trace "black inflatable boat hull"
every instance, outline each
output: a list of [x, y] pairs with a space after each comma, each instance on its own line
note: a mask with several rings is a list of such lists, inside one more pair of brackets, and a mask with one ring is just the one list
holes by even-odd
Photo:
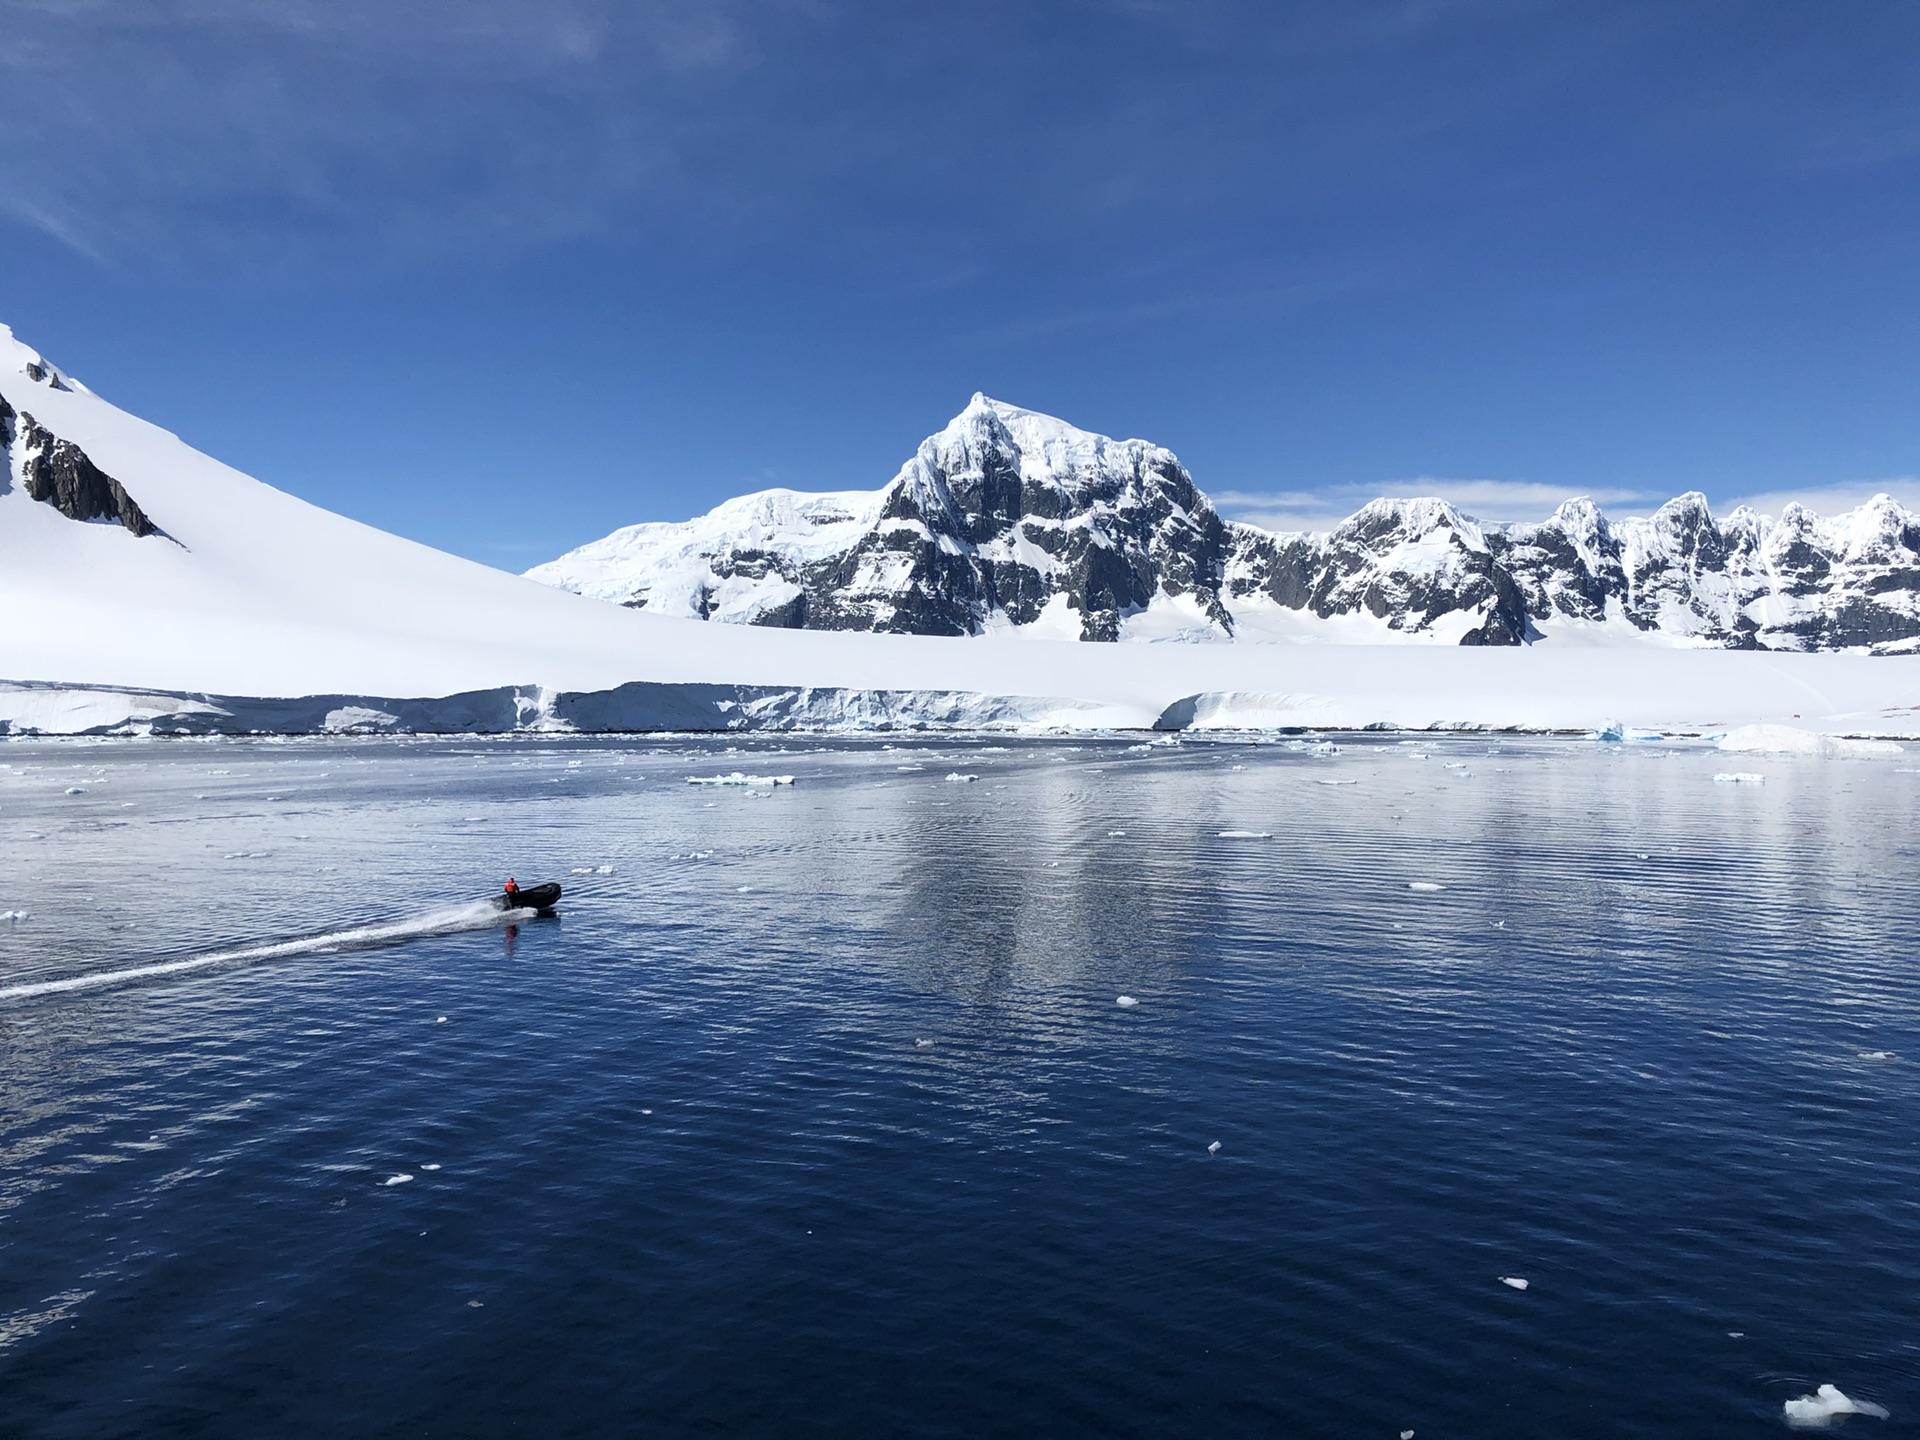
[[509, 894], [502, 894], [494, 897], [495, 907], [504, 910], [528, 910], [543, 914], [550, 913], [562, 894], [562, 887], [557, 883], [549, 883], [525, 888]]

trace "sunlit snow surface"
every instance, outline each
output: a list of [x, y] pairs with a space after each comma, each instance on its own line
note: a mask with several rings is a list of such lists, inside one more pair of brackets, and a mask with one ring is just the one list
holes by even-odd
[[[1714, 784], [1729, 757], [1703, 745], [1340, 737], [1337, 754], [1294, 741], [967, 740], [10, 742], [0, 761], [0, 934], [0, 1434], [584, 1434], [1681, 1437], [1775, 1433], [1827, 1384], [1858, 1406], [1849, 1432], [1894, 1434], [1920, 1410], [1911, 1321], [1920, 1282], [1920, 890], [1920, 776], [1906, 759], [1768, 755], [1764, 786]], [[559, 920], [448, 931], [507, 874], [568, 885]], [[792, 786], [688, 786], [737, 771]]]

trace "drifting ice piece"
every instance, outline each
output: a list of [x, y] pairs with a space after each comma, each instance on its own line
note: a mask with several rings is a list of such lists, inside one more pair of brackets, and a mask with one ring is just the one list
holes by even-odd
[[955, 772], [951, 772], [946, 775], [945, 780], [951, 783], [967, 783], [976, 782], [979, 777], [975, 774], [966, 774]]
[[1850, 1415], [1865, 1415], [1881, 1419], [1890, 1418], [1887, 1409], [1871, 1402], [1855, 1402], [1832, 1384], [1821, 1384], [1813, 1395], [1784, 1402], [1785, 1417], [1789, 1425], [1798, 1428], [1828, 1428], [1835, 1418]]
[[1248, 839], [1265, 839], [1272, 838], [1271, 832], [1261, 832], [1246, 830], [1225, 830], [1218, 833], [1219, 838]]
[[391, 1187], [410, 1182], [414, 1177], [409, 1174], [394, 1174], [384, 1182], [385, 1186]]
[[1408, 890], [1423, 893], [1434, 893], [1444, 891], [1447, 887], [1441, 883], [1425, 881], [1409, 882]]
[[1221, 1147], [1221, 1142], [1216, 1141], [1210, 1143], [1207, 1149], [1207, 1153], [1211, 1156], [1217, 1154]]
[[1719, 738], [1716, 748], [1725, 752], [1805, 755], [1828, 758], [1868, 758], [1878, 756], [1896, 756], [1903, 753], [1903, 747], [1893, 742], [1842, 738], [1784, 725], [1762, 724], [1738, 727]]
[[1524, 1291], [1529, 1288], [1529, 1281], [1521, 1277], [1503, 1276], [1500, 1279], [1502, 1283], [1514, 1289]]
[[1763, 784], [1766, 778], [1763, 774], [1747, 772], [1723, 772], [1714, 774], [1713, 779], [1714, 783], [1733, 784]]
[[1139, 1002], [1136, 998], [1129, 995], [1122, 994], [1116, 998], [1116, 1003], [1119, 1007], [1126, 1008], [1132, 1008], [1138, 1006]]
[[736, 770], [725, 776], [703, 777], [686, 777], [689, 784], [712, 786], [790, 786], [795, 783], [794, 776], [750, 776]]

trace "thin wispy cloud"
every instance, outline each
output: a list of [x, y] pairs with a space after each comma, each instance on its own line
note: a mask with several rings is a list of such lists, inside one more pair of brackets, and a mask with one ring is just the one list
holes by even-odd
[[1574, 489], [1535, 482], [1486, 479], [1453, 479], [1424, 475], [1370, 486], [1345, 485], [1310, 491], [1225, 491], [1212, 495], [1216, 507], [1228, 518], [1276, 531], [1325, 531], [1333, 528], [1370, 501], [1380, 498], [1441, 498], [1480, 520], [1499, 524], [1543, 520], [1567, 499], [1584, 497], [1603, 507], [1640, 512], [1669, 498], [1630, 488]]
[[1887, 494], [1910, 510], [1920, 512], [1920, 477], [1910, 475], [1869, 480], [1848, 481], [1822, 485], [1781, 488], [1734, 498], [1715, 510], [1723, 512], [1743, 504], [1763, 514], [1777, 517], [1788, 504], [1797, 504], [1818, 515], [1832, 516], [1854, 509], [1881, 494]]

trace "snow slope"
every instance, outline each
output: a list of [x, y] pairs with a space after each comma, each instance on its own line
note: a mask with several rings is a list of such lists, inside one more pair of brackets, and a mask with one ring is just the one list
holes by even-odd
[[[1744, 723], [1793, 723], [1834, 733], [1920, 734], [1920, 665], [1903, 659], [1684, 651], [1462, 650], [1449, 647], [1016, 644], [707, 624], [608, 605], [447, 555], [329, 513], [239, 473], [91, 394], [0, 328], [0, 392], [16, 415], [0, 506], [0, 683], [0, 723], [50, 732], [113, 729], [112, 720], [179, 713], [193, 702], [227, 714], [234, 729], [270, 712], [301, 729], [349, 728], [355, 714], [395, 717], [394, 727], [499, 729], [522, 724], [897, 724], [1150, 726], [1202, 695], [1207, 713], [1267, 725], [1463, 725], [1585, 729], [1612, 720], [1649, 727], [1721, 729]], [[118, 484], [158, 531], [140, 536], [115, 519], [77, 520], [29, 492], [25, 416]], [[307, 696], [312, 704], [235, 708], [236, 699]]]

